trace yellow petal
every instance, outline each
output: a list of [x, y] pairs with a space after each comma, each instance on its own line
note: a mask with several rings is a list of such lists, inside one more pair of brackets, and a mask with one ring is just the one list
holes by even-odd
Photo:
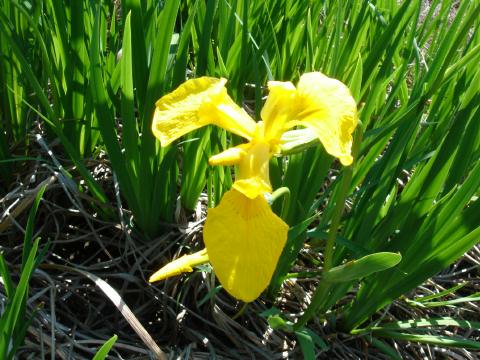
[[160, 141], [162, 146], [166, 146], [172, 142], [185, 134], [208, 124], [207, 120], [198, 116], [198, 111], [204, 103], [210, 101], [210, 97], [221, 93], [227, 80], [206, 77], [188, 80], [172, 92], [160, 98], [157, 102], [152, 124], [152, 130], [154, 134]]
[[152, 275], [149, 279], [150, 283], [158, 281], [174, 276], [179, 275], [185, 272], [191, 272], [193, 271], [192, 267], [205, 263], [209, 261], [207, 251], [208, 250], [204, 249], [200, 251], [193, 254], [183, 256], [179, 258], [174, 260], [163, 267]]
[[266, 192], [271, 192], [272, 189], [270, 184], [269, 175], [269, 160], [272, 155], [271, 153], [270, 144], [263, 142], [253, 142], [248, 144], [247, 152], [241, 159], [239, 163], [239, 168], [238, 175], [234, 184], [233, 187], [249, 198], [253, 199]]
[[236, 298], [246, 302], [254, 301], [268, 285], [270, 281], [283, 248], [287, 239], [288, 225], [272, 212], [266, 200], [261, 195], [253, 200], [246, 197], [241, 193], [233, 189], [225, 193], [218, 207], [208, 210], [207, 218], [204, 228], [204, 240], [209, 256], [210, 261], [220, 282], [226, 291]]
[[292, 112], [294, 110], [296, 89], [291, 82], [270, 81], [268, 84], [269, 94], [261, 112], [261, 117], [264, 123], [264, 133], [265, 139], [274, 142], [279, 141], [282, 134], [286, 129], [285, 128], [287, 121], [291, 120]]
[[209, 160], [209, 165], [239, 165], [239, 170], [235, 181], [233, 187], [249, 198], [253, 199], [264, 193], [272, 190], [269, 179], [269, 160], [271, 156], [269, 143], [261, 142], [249, 142], [226, 150], [219, 154], [212, 156]]
[[166, 146], [180, 137], [194, 130], [209, 124], [217, 125], [246, 138], [251, 139], [255, 130], [255, 123], [244, 110], [239, 107], [228, 95], [225, 86], [226, 80], [208, 77], [188, 80], [172, 92], [166, 95], [157, 101], [152, 124], [152, 130], [154, 134], [161, 142], [162, 146]]
[[251, 147], [250, 143], [246, 143], [248, 144], [243, 144], [226, 150], [209, 158], [209, 165], [214, 166], [219, 165], [224, 166], [228, 166], [238, 164], [241, 160], [247, 153], [250, 147]]
[[201, 108], [199, 109], [198, 116], [208, 122], [208, 124], [213, 124], [240, 136], [250, 141], [254, 136], [257, 128], [256, 123], [250, 116], [231, 99], [227, 93], [225, 88], [221, 93], [211, 98], [209, 102], [205, 102]]
[[271, 192], [272, 190], [270, 182], [265, 179], [261, 177], [256, 176], [245, 179], [236, 180], [232, 187], [247, 197], [251, 199], [255, 199], [257, 197], [261, 197], [265, 193]]
[[319, 72], [313, 72], [302, 75], [297, 87], [296, 106], [296, 114], [288, 126], [301, 125], [309, 128], [314, 131], [322, 143], [326, 151], [340, 160], [343, 165], [350, 165], [353, 159], [351, 155], [352, 138], [352, 134], [358, 122], [356, 103], [346, 85], [335, 79], [330, 78]]

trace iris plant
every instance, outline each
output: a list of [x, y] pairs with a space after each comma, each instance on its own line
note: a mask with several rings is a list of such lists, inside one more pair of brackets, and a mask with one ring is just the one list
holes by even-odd
[[[209, 209], [203, 231], [205, 249], [192, 255], [186, 255], [166, 265], [149, 278], [152, 282], [185, 272], [191, 271], [193, 266], [209, 261], [224, 289], [233, 296], [246, 302], [255, 300], [268, 285], [287, 239], [289, 226], [272, 211], [264, 194], [272, 192], [269, 176], [269, 161], [272, 156], [281, 154], [283, 148], [289, 147], [293, 137], [297, 145], [318, 138], [328, 153], [338, 158], [343, 165], [350, 165], [353, 159], [351, 155], [352, 135], [357, 123], [356, 104], [347, 87], [342, 83], [319, 72], [304, 73], [296, 87], [290, 82], [272, 81], [268, 83], [269, 94], [261, 113], [262, 121], [256, 122], [230, 98], [225, 87], [226, 80], [208, 77], [189, 80], [157, 101], [152, 126], [153, 133], [160, 141], [162, 146], [166, 146], [187, 133], [207, 125], [216, 125], [244, 138], [248, 141], [209, 158], [209, 165], [238, 165], [238, 172], [232, 188], [226, 192], [217, 207]], [[305, 129], [300, 132], [302, 137], [300, 143], [297, 136], [292, 136], [299, 125]]]

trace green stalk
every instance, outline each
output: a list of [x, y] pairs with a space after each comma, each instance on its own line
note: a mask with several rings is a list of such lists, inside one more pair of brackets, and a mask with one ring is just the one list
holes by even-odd
[[[346, 199], [348, 195], [352, 177], [352, 165], [344, 169], [343, 177], [341, 181], [339, 195], [334, 211], [330, 228], [327, 239], [324, 255], [324, 264], [323, 273], [331, 269], [333, 264], [333, 254], [337, 233], [344, 208]], [[294, 330], [297, 330], [301, 328], [316, 314], [317, 310], [321, 308], [329, 292], [329, 289], [331, 284], [325, 281], [321, 281], [314, 294], [312, 301], [304, 313], [294, 326]]]
[[353, 171], [351, 166], [344, 168], [343, 177], [340, 186], [338, 199], [335, 206], [333, 214], [330, 228], [327, 239], [326, 244], [324, 255], [324, 271], [328, 271], [332, 268], [333, 260], [333, 254], [337, 233], [340, 223], [345, 204], [345, 201], [348, 195], [352, 178]]
[[[350, 192], [350, 187], [352, 182], [353, 170], [353, 165], [344, 168], [343, 175], [340, 185], [339, 192], [333, 213], [330, 228], [327, 239], [324, 254], [324, 265], [323, 272], [329, 271], [333, 265], [333, 259], [335, 242], [342, 215], [344, 210], [346, 198]], [[301, 328], [316, 314], [319, 309], [323, 309], [331, 289], [330, 288], [331, 284], [326, 281], [321, 281], [315, 292], [311, 302], [305, 312], [295, 324], [293, 329], [297, 330]], [[360, 120], [354, 136], [352, 155], [355, 161], [359, 153], [361, 141], [363, 137], [363, 125]]]

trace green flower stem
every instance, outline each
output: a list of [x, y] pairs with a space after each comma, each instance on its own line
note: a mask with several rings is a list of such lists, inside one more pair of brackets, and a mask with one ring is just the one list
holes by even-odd
[[[324, 267], [323, 271], [329, 271], [332, 267], [333, 252], [338, 229], [343, 211], [345, 206], [345, 202], [349, 192], [352, 180], [353, 172], [353, 165], [345, 167], [343, 173], [343, 178], [341, 179], [340, 190], [332, 217], [332, 221], [328, 235], [324, 255]], [[363, 124], [359, 119], [357, 130], [354, 135], [354, 138], [352, 152], [353, 158], [356, 159], [360, 150], [360, 146], [363, 136]]]
[[353, 171], [351, 166], [344, 168], [343, 177], [340, 186], [340, 191], [334, 210], [331, 224], [326, 243], [324, 255], [324, 267], [323, 271], [329, 271], [332, 267], [332, 262], [334, 246], [338, 228], [340, 224], [341, 218], [344, 208], [345, 202], [350, 186], [352, 178]]
[[[345, 168], [341, 182], [340, 192], [335, 207], [330, 228], [327, 239], [324, 255], [324, 265], [323, 272], [330, 270], [332, 267], [332, 263], [333, 253], [337, 231], [339, 226], [345, 203], [352, 177], [352, 166]], [[326, 281], [322, 280], [315, 292], [311, 303], [303, 314], [294, 326], [294, 330], [297, 330], [303, 327], [315, 314], [327, 297], [329, 291], [330, 283]]]
[[[327, 239], [324, 255], [324, 265], [323, 272], [330, 270], [332, 267], [332, 263], [333, 253], [337, 231], [339, 226], [344, 207], [345, 202], [352, 178], [352, 166], [345, 168], [341, 182], [340, 194], [339, 194], [332, 218], [330, 229]], [[303, 314], [294, 326], [294, 330], [297, 330], [303, 327], [317, 311], [322, 305], [324, 301], [328, 296], [329, 288], [331, 284], [329, 282], [321, 280], [320, 284], [315, 292], [311, 303]]]
[[[326, 243], [324, 254], [324, 265], [323, 272], [329, 271], [332, 267], [333, 263], [333, 256], [335, 241], [341, 218], [344, 208], [346, 199], [350, 189], [353, 173], [353, 166], [344, 167], [343, 175], [340, 186], [340, 190], [337, 199], [332, 217], [331, 224]], [[294, 326], [294, 330], [297, 330], [301, 328], [314, 316], [316, 312], [324, 306], [325, 299], [327, 299], [330, 291], [331, 282], [321, 281], [315, 292], [311, 303], [303, 314]], [[355, 134], [354, 145], [352, 150], [352, 154], [355, 160], [359, 151], [361, 140], [363, 136], [362, 122], [359, 122], [358, 130]]]

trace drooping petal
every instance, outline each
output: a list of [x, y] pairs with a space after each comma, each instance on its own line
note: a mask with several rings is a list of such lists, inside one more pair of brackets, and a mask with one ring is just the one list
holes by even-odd
[[183, 135], [206, 125], [213, 124], [251, 140], [255, 130], [255, 123], [244, 110], [239, 107], [229, 96], [225, 88], [226, 79], [220, 79], [208, 77], [188, 80], [172, 92], [164, 96], [156, 102], [156, 107], [152, 124], [152, 130], [154, 134], [161, 142], [162, 146], [166, 146]]
[[265, 193], [271, 192], [272, 190], [269, 180], [268, 182], [263, 178], [258, 176], [254, 176], [249, 178], [237, 180], [234, 183], [232, 187], [247, 197], [251, 199], [255, 199], [255, 198], [260, 196]]
[[295, 98], [296, 90], [293, 84], [290, 82], [268, 81], [269, 94], [261, 112], [261, 117], [264, 123], [264, 138], [274, 143], [275, 141], [279, 142], [282, 134], [286, 129], [285, 128], [287, 121], [291, 120], [292, 112], [295, 107]]
[[295, 102], [296, 106], [295, 114], [288, 127], [300, 125], [310, 128], [314, 131], [322, 143], [326, 151], [340, 160], [343, 165], [350, 165], [353, 160], [351, 154], [352, 138], [352, 134], [358, 122], [356, 103], [350, 93], [348, 87], [338, 80], [330, 78], [319, 72], [313, 72], [302, 75], [297, 86], [297, 93]]
[[246, 302], [254, 301], [268, 285], [270, 281], [283, 248], [287, 239], [288, 225], [272, 212], [266, 200], [261, 196], [252, 200], [233, 189], [226, 192], [217, 208], [209, 209], [204, 229], [204, 240], [211, 263], [219, 280], [226, 291], [236, 298]]
[[183, 256], [179, 258], [172, 261], [164, 266], [159, 270], [152, 275], [149, 279], [150, 283], [158, 281], [174, 276], [179, 275], [185, 272], [191, 272], [193, 271], [192, 267], [205, 263], [209, 261], [207, 251], [208, 250], [204, 249], [200, 251], [193, 254]]

